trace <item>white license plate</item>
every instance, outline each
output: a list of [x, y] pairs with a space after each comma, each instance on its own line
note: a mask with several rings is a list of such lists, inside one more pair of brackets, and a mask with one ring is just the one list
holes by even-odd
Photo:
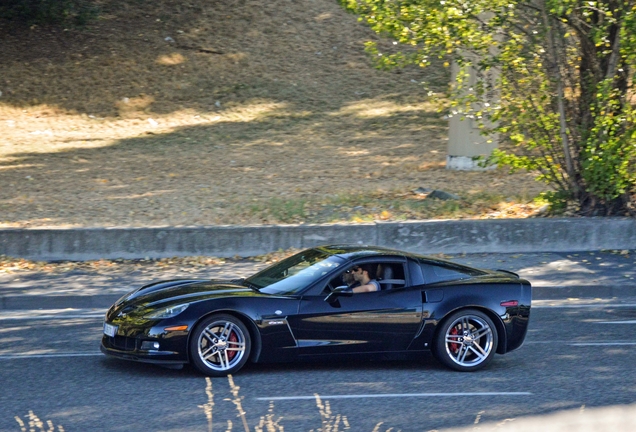
[[104, 334], [108, 336], [113, 337], [116, 335], [118, 327], [107, 323], [104, 323], [104, 327], [103, 330]]

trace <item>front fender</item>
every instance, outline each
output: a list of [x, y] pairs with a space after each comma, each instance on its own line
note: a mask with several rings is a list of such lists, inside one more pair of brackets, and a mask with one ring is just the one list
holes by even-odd
[[[296, 342], [286, 320], [288, 316], [297, 314], [299, 299], [285, 297], [227, 297], [208, 300], [192, 304], [188, 309], [190, 314], [198, 316], [191, 326], [193, 330], [199, 322], [211, 315], [218, 313], [231, 314], [240, 319], [249, 329], [252, 340], [252, 348], [250, 356], [250, 361], [257, 362], [265, 360], [268, 354], [276, 351], [289, 352], [288, 348], [296, 347]], [[193, 332], [191, 330], [188, 338], [188, 347]]]

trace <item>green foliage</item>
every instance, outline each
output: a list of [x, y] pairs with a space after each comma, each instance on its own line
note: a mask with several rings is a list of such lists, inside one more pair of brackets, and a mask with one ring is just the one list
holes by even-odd
[[475, 119], [481, 126], [484, 134], [499, 134], [504, 144], [500, 150], [495, 151], [489, 161], [515, 169], [526, 169], [537, 173], [537, 178], [551, 185], [556, 191], [550, 202], [575, 201], [583, 214], [621, 214], [630, 209], [636, 190], [636, 124], [633, 71], [636, 64], [636, 0], [340, 0], [347, 9], [358, 14], [377, 32], [416, 48], [416, 54], [384, 55], [372, 42], [366, 47], [382, 67], [392, 67], [406, 63], [428, 66], [432, 58], [437, 57], [456, 62], [459, 66], [451, 88], [452, 102], [449, 114]]
[[564, 191], [549, 191], [541, 194], [539, 197], [535, 198], [535, 202], [538, 204], [548, 204], [552, 213], [555, 214], [560, 214], [564, 212], [567, 208], [568, 201], [572, 198]]
[[0, 18], [20, 22], [31, 25], [34, 24], [65, 24], [69, 23], [77, 25], [85, 25], [88, 21], [96, 16], [97, 12], [96, 6], [90, 0], [3, 0], [0, 4]]
[[581, 151], [581, 161], [583, 178], [589, 189], [594, 195], [605, 201], [611, 201], [633, 190], [635, 179], [632, 163], [636, 152], [636, 121], [634, 109], [630, 104], [621, 105], [621, 95], [617, 94], [617, 90], [613, 88], [611, 80], [605, 80], [600, 83], [596, 101], [591, 107], [593, 122], [587, 136], [587, 140]]

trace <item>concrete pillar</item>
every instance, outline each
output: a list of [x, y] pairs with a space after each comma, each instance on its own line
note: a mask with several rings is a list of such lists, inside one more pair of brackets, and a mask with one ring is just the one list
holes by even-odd
[[[447, 152], [447, 159], [446, 168], [454, 170], [483, 170], [473, 158], [477, 156], [488, 156], [498, 145], [498, 138], [495, 136], [486, 137], [480, 134], [479, 123], [477, 119], [466, 118], [462, 113], [458, 113], [449, 118], [449, 138]], [[452, 63], [451, 76], [452, 82], [455, 82], [458, 73], [460, 69], [456, 63]], [[468, 87], [472, 87], [476, 81], [474, 72], [470, 69], [468, 73], [470, 77]]]

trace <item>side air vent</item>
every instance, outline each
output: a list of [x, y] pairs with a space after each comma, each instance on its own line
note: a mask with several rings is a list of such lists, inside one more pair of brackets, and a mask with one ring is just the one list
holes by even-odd
[[444, 295], [443, 290], [437, 289], [432, 289], [434, 290], [430, 290], [424, 291], [422, 293], [422, 299], [424, 303], [434, 303], [442, 301]]

